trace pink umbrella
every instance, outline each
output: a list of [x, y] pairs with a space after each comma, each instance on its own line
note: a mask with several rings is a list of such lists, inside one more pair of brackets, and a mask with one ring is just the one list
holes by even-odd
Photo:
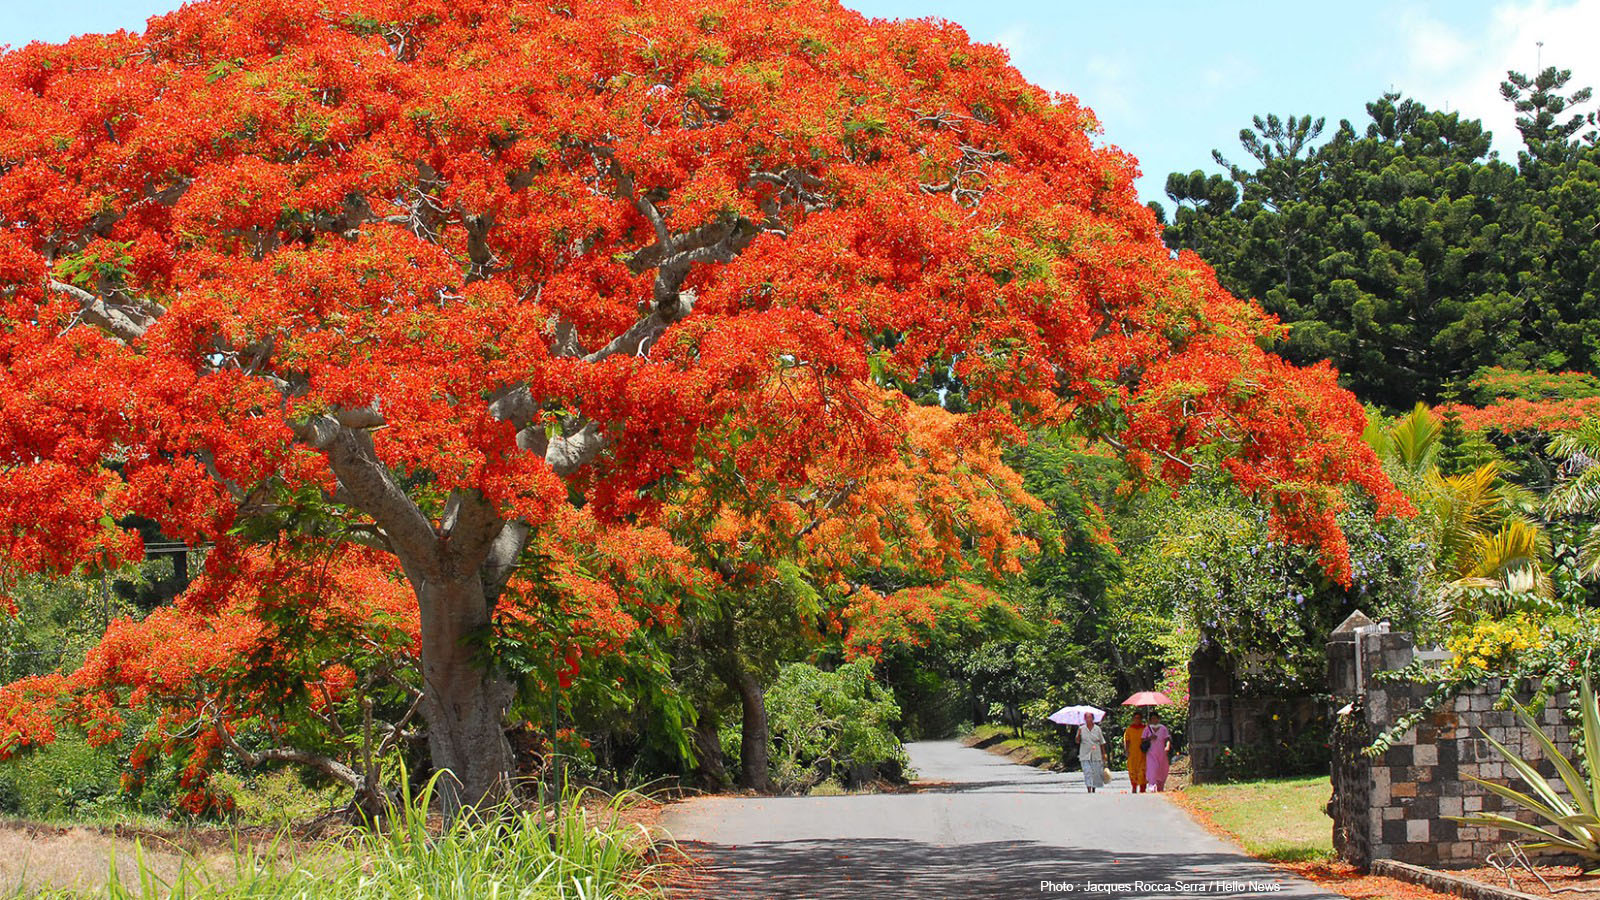
[[1127, 699], [1123, 701], [1121, 705], [1132, 706], [1147, 706], [1172, 705], [1173, 701], [1164, 694], [1158, 691], [1142, 691], [1134, 694]]

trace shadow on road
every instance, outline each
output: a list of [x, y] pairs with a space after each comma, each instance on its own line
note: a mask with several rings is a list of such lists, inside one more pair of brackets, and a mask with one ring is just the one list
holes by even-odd
[[[972, 782], [926, 782], [913, 785], [914, 792], [932, 794], [992, 793], [1001, 794], [1045, 794], [1059, 796], [1065, 794], [1087, 794], [1081, 780], [1067, 780], [1065, 776], [1057, 776], [1053, 778], [1034, 781], [1003, 780]], [[1106, 793], [1127, 793], [1127, 781], [1112, 781], [1100, 790]]]
[[[735, 847], [687, 842], [681, 848], [704, 867], [694, 883], [674, 893], [674, 897], [710, 900], [857, 900], [861, 898], [969, 898], [1060, 897], [1070, 892], [1043, 890], [1041, 882], [1072, 883], [1070, 895], [1123, 898], [1184, 896], [1168, 888], [1137, 886], [1139, 880], [1166, 886], [1179, 882], [1256, 881], [1255, 889], [1242, 884], [1235, 890], [1213, 888], [1190, 894], [1209, 898], [1254, 896], [1295, 897], [1302, 887], [1262, 864], [1235, 855], [1192, 853], [1182, 855], [1129, 852], [1117, 854], [1024, 841], [1012, 841], [943, 846], [908, 840], [850, 840], [770, 842]], [[1275, 890], [1258, 886], [1264, 881], [1278, 884]]]

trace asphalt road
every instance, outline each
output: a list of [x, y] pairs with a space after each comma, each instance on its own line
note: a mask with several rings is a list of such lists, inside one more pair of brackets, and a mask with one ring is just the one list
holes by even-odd
[[924, 789], [914, 793], [833, 797], [775, 798], [708, 797], [673, 805], [661, 823], [705, 866], [703, 875], [684, 896], [721, 900], [752, 898], [827, 900], [881, 898], [1182, 897], [1338, 898], [1254, 859], [1205, 831], [1161, 796], [1128, 794], [1125, 774], [1092, 796], [1083, 790], [1080, 776], [1044, 772], [951, 742], [917, 742], [907, 747]]

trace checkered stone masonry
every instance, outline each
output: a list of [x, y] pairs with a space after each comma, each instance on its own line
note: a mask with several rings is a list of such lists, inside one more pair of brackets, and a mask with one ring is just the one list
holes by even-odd
[[[1362, 667], [1366, 690], [1358, 696], [1355, 675], [1355, 634], [1337, 630], [1328, 644], [1330, 686], [1336, 708], [1349, 704], [1349, 711], [1337, 714], [1333, 729], [1332, 796], [1327, 809], [1333, 820], [1335, 849], [1342, 858], [1363, 868], [1382, 858], [1441, 868], [1480, 866], [1485, 856], [1503, 847], [1507, 837], [1497, 830], [1462, 826], [1444, 817], [1488, 811], [1510, 812], [1509, 805], [1467, 776], [1515, 786], [1521, 782], [1482, 735], [1486, 734], [1520, 754], [1548, 778], [1556, 778], [1552, 761], [1542, 758], [1538, 740], [1527, 734], [1512, 712], [1493, 709], [1504, 683], [1491, 682], [1466, 690], [1406, 733], [1382, 754], [1372, 758], [1360, 752], [1407, 711], [1417, 708], [1432, 691], [1433, 685], [1376, 682], [1369, 677], [1372, 672], [1402, 667], [1410, 662], [1415, 651], [1411, 636], [1401, 633], [1364, 634]], [[1562, 711], [1570, 697], [1555, 697], [1540, 715], [1541, 724], [1564, 754], [1572, 754], [1572, 736]]]

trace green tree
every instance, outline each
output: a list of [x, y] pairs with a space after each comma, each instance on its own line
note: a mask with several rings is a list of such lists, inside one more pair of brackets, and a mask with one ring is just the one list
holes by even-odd
[[1562, 463], [1563, 478], [1545, 500], [1545, 511], [1553, 516], [1582, 521], [1582, 535], [1578, 560], [1580, 574], [1588, 579], [1600, 575], [1600, 524], [1595, 524], [1594, 519], [1600, 516], [1600, 420], [1588, 419], [1575, 428], [1559, 434], [1551, 443], [1551, 451]]
[[[1531, 77], [1513, 70], [1500, 85], [1501, 96], [1519, 113], [1516, 124], [1529, 154], [1541, 161], [1558, 162], [1568, 157], [1575, 148], [1575, 138], [1586, 125], [1593, 129], [1597, 124], [1596, 113], [1574, 112], [1563, 119], [1563, 114], [1588, 102], [1592, 96], [1592, 89], [1587, 87], [1574, 90], [1569, 96], [1561, 93], [1571, 78], [1571, 70], [1550, 66]], [[1597, 131], [1591, 130], [1581, 137], [1592, 145], [1596, 141]]]
[[1308, 116], [1258, 119], [1240, 137], [1251, 164], [1237, 165], [1215, 152], [1228, 177], [1175, 173], [1168, 180], [1168, 196], [1176, 208], [1164, 234], [1170, 247], [1194, 251], [1213, 264], [1224, 287], [1257, 298], [1290, 327], [1279, 351], [1300, 363], [1331, 359], [1358, 397], [1390, 409], [1404, 409], [1417, 399], [1438, 400], [1451, 383], [1462, 383], [1483, 367], [1556, 370], [1593, 367], [1600, 350], [1600, 150], [1595, 146], [1594, 115], [1575, 110], [1590, 99], [1587, 88], [1565, 93], [1569, 74], [1551, 68], [1531, 79], [1513, 71], [1503, 92], [1520, 112], [1519, 125], [1527, 146], [1515, 167], [1490, 155], [1490, 136], [1480, 123], [1389, 93], [1368, 104], [1365, 127], [1344, 120], [1323, 144], [1321, 122]]
[[1376, 519], [1366, 498], [1352, 495], [1339, 523], [1351, 540], [1352, 580], [1346, 587], [1328, 579], [1311, 554], [1274, 536], [1268, 515], [1213, 479], [1199, 479], [1174, 496], [1155, 492], [1141, 499], [1138, 509], [1143, 531], [1121, 536], [1127, 556], [1125, 576], [1113, 591], [1112, 601], [1119, 620], [1164, 622], [1169, 635], [1186, 630], [1202, 648], [1214, 648], [1228, 661], [1245, 689], [1294, 697], [1323, 690], [1325, 667], [1322, 639], [1349, 613], [1358, 608], [1373, 616], [1387, 618], [1403, 629], [1422, 625], [1428, 606], [1417, 579], [1427, 552], [1412, 520]]
[[907, 764], [907, 757], [893, 730], [901, 715], [893, 693], [875, 679], [872, 659], [863, 657], [829, 671], [802, 662], [786, 665], [772, 684], [768, 697], [774, 743], [774, 780], [782, 790], [804, 789], [858, 766], [876, 766], [886, 763]]

